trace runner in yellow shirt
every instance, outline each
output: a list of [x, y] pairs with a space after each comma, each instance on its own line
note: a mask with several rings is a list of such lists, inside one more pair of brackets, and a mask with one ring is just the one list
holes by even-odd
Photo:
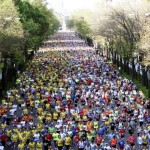
[[78, 124], [79, 130], [82, 130], [83, 125], [80, 121]]
[[34, 135], [37, 131], [34, 126], [32, 130], [31, 129], [31, 134]]
[[63, 119], [65, 119], [66, 115], [66, 112], [64, 111], [63, 110], [60, 114]]
[[42, 111], [43, 113], [43, 109], [44, 108], [40, 107], [36, 109], [38, 110], [37, 111], [38, 115], [41, 115]]
[[77, 114], [76, 113], [75, 120], [76, 121], [80, 121], [81, 120], [79, 115]]
[[86, 122], [87, 120], [88, 119], [86, 115], [83, 116], [83, 121]]
[[6, 134], [8, 138], [9, 141], [11, 136], [12, 130], [8, 129], [7, 131], [6, 129]]
[[28, 109], [26, 108], [24, 109], [23, 110], [23, 114], [25, 115], [26, 114], [27, 116], [28, 112]]
[[11, 141], [15, 143], [18, 141], [18, 137], [17, 133], [13, 133], [11, 136]]
[[42, 150], [43, 148], [43, 142], [37, 142], [36, 147], [37, 149], [35, 150]]
[[42, 130], [43, 124], [42, 123], [38, 123], [37, 126], [38, 131], [40, 132]]
[[64, 145], [64, 141], [59, 134], [57, 141], [58, 150], [62, 150]]
[[43, 122], [43, 117], [44, 116], [40, 115], [38, 117], [38, 122], [41, 123]]
[[22, 143], [26, 144], [27, 140], [27, 137], [25, 133], [21, 134], [21, 136], [19, 138], [19, 139]]
[[5, 129], [6, 125], [6, 123], [1, 123], [1, 125], [0, 125], [3, 131]]
[[24, 150], [25, 146], [25, 144], [21, 142], [18, 144], [18, 150]]
[[65, 138], [65, 142], [66, 150], [69, 150], [70, 148], [71, 143], [72, 141], [71, 137], [67, 134], [67, 136]]
[[93, 125], [94, 129], [98, 129], [98, 125], [99, 127], [98, 122], [96, 119], [93, 123]]
[[53, 115], [54, 122], [55, 121], [57, 121], [58, 117], [58, 113], [54, 112]]
[[50, 109], [50, 104], [48, 103], [47, 102], [45, 106], [47, 111], [48, 110]]
[[55, 147], [56, 146], [59, 135], [57, 132], [54, 132], [52, 135], [54, 143], [55, 143]]
[[14, 128], [13, 130], [14, 134], [15, 132], [18, 136], [20, 132], [19, 131], [17, 128]]
[[35, 150], [35, 143], [36, 142], [30, 141], [28, 147], [29, 145], [30, 150]]
[[34, 104], [34, 100], [31, 100], [30, 102], [30, 106], [33, 110]]

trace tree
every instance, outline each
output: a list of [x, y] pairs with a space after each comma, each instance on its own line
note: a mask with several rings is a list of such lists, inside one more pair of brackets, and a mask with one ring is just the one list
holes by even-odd
[[[2, 1], [0, 5], [0, 40], [0, 52], [1, 52], [3, 57], [6, 58], [6, 57], [9, 58], [11, 57], [11, 61], [14, 61], [16, 58], [16, 53], [22, 53], [21, 48], [23, 43], [24, 33], [22, 25], [20, 21], [19, 14], [16, 9], [14, 4], [12, 0], [4, 0], [6, 1]], [[20, 57], [18, 58], [19, 62], [22, 61], [23, 60], [20, 60], [19, 61]], [[15, 62], [15, 63], [19, 63], [17, 62]]]
[[75, 23], [76, 28], [79, 33], [86, 37], [90, 34], [90, 28], [87, 22], [82, 18], [80, 19], [78, 19]]
[[[24, 33], [22, 25], [19, 18], [19, 14], [12, 0], [4, 0], [0, 2], [0, 48], [1, 56], [3, 59], [2, 78], [2, 89], [4, 89], [6, 85], [6, 81], [10, 80], [12, 78], [12, 74], [17, 73], [13, 71], [16, 69], [14, 68], [14, 64], [16, 64], [16, 66], [22, 62], [23, 60], [23, 58], [17, 56], [22, 54], [21, 47], [23, 43]], [[16, 55], [17, 54], [19, 55]]]
[[147, 56], [144, 61], [143, 63], [148, 66], [149, 64], [150, 66], [150, 44], [149, 46], [150, 40], [150, 27], [149, 26], [150, 20], [149, 16], [150, 18], [149, 14], [147, 17], [146, 15], [145, 21], [143, 27], [142, 25], [141, 35], [140, 42], [139, 40], [138, 46], [141, 51], [141, 52], [145, 54], [145, 56]]
[[89, 37], [90, 35], [90, 30], [91, 32], [90, 25], [86, 22], [88, 21], [85, 21], [83, 17], [79, 18], [76, 18], [74, 17], [68, 20], [67, 21], [67, 25], [69, 28], [73, 28], [79, 33], [85, 37]]
[[21, 22], [22, 22], [25, 34], [25, 42], [24, 51], [27, 59], [28, 53], [27, 55], [27, 50], [37, 49], [48, 36], [49, 34], [53, 34], [56, 29], [58, 28], [59, 22], [55, 16], [54, 16], [53, 12], [48, 10], [45, 5], [41, 4], [40, 1], [36, 1], [36, 3], [31, 4], [27, 1], [14, 0], [17, 7], [20, 13]]
[[48, 23], [49, 21], [49, 28], [47, 29], [46, 36], [48, 36], [54, 33], [55, 29], [56, 30], [60, 27], [60, 23], [58, 19], [54, 14], [53, 10], [49, 10], [47, 7], [47, 1], [45, 0], [34, 0], [32, 3], [33, 5], [39, 9], [42, 14], [46, 17], [47, 21]]
[[73, 19], [70, 19], [66, 20], [67, 27], [71, 29], [73, 29], [75, 26], [75, 20]]
[[[97, 16], [96, 16], [92, 19], [95, 20], [93, 25], [90, 27], [92, 27], [92, 31], [95, 36], [101, 37], [103, 44], [108, 42], [109, 43], [109, 47], [113, 48], [116, 52], [120, 54], [120, 56], [125, 58], [126, 60], [131, 58], [134, 57], [134, 51], [139, 51], [139, 53], [144, 51], [143, 49], [142, 51], [139, 43], [143, 43], [145, 38], [143, 37], [145, 22], [145, 16], [149, 11], [150, 6], [148, 2], [146, 0], [144, 1], [140, 1], [138, 2], [132, 1], [128, 3], [126, 2], [121, 9], [121, 5], [118, 7], [112, 7], [110, 6], [106, 8], [108, 9], [101, 9]], [[148, 41], [147, 44], [148, 46]]]
[[21, 44], [22, 46], [22, 40], [24, 37], [22, 25], [18, 17], [19, 17], [19, 13], [18, 13], [16, 8], [15, 7], [14, 2], [13, 4], [12, 0], [4, 0], [6, 1], [1, 1], [0, 6], [0, 47], [0, 52], [4, 53], [2, 54], [4, 55], [8, 55], [9, 52], [12, 55], [15, 51], [16, 50], [20, 50]]

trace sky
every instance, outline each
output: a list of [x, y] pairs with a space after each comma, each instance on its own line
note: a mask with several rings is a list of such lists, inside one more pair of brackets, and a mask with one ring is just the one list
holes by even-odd
[[64, 7], [64, 8], [66, 12], [72, 12], [73, 10], [82, 9], [80, 8], [84, 9], [82, 8], [87, 9], [94, 9], [95, 6], [97, 2], [99, 2], [102, 0], [47, 0], [48, 4], [48, 7], [51, 8], [52, 8], [56, 11], [61, 11], [62, 9], [62, 2]]
[[97, 0], [64, 0], [64, 7], [68, 10], [79, 9], [84, 8], [93, 9], [95, 6]]

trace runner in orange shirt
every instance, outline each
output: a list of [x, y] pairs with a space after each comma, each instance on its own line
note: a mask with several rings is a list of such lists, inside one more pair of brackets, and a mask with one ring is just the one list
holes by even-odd
[[97, 135], [96, 138], [96, 142], [97, 146], [100, 146], [102, 142], [103, 138], [99, 135]]
[[92, 123], [89, 121], [87, 124], [87, 131], [91, 131], [92, 129]]
[[26, 123], [28, 121], [28, 117], [29, 116], [25, 115], [24, 114], [23, 119]]
[[83, 114], [86, 115], [87, 115], [87, 108], [83, 108]]
[[115, 136], [111, 139], [110, 144], [110, 145], [112, 148], [116, 148], [117, 142], [117, 140]]

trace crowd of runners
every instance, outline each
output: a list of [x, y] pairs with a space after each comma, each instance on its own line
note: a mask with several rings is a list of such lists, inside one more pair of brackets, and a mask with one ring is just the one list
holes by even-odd
[[68, 51], [77, 50], [92, 50], [93, 48], [88, 46], [86, 43], [87, 42], [83, 40], [76, 35], [75, 32], [71, 32], [70, 30], [68, 37], [68, 33], [64, 33], [63, 31], [63, 34], [57, 33], [53, 36], [49, 37], [47, 41], [45, 42], [44, 43], [41, 49], [39, 50], [42, 51], [65, 51], [70, 50]]
[[[23, 73], [18, 75], [15, 86], [8, 90], [6, 96], [2, 101], [0, 108], [1, 123], [0, 126], [0, 136], [1, 144], [0, 149], [11, 150], [52, 150], [56, 149], [61, 150], [109, 150], [113, 149], [122, 150], [150, 150], [150, 100], [146, 99], [142, 93], [132, 81], [121, 77], [119, 71], [113, 66], [107, 62], [107, 59], [96, 54], [95, 50], [87, 47], [85, 51], [79, 49], [66, 51], [63, 47], [56, 51], [44, 51], [45, 47], [35, 54], [33, 59]], [[77, 39], [75, 34], [71, 32], [72, 33], [58, 33], [55, 40], [64, 39], [71, 39], [72, 41]]]

